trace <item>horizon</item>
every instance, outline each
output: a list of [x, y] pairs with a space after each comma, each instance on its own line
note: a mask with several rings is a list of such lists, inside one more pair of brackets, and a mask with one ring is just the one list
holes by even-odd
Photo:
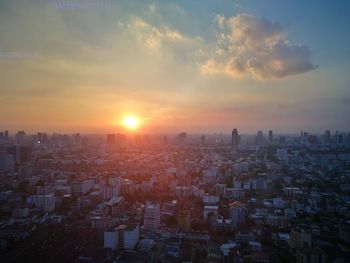
[[[13, 131], [7, 130], [9, 134], [9, 138], [14, 138], [17, 132], [24, 131], [26, 136], [35, 136], [39, 133], [46, 134], [50, 136], [57, 135], [67, 135], [69, 136], [78, 134], [82, 136], [105, 136], [111, 134], [120, 134], [128, 136], [140, 136], [144, 135], [151, 136], [177, 136], [184, 131], [188, 136], [203, 136], [201, 135], [210, 136], [232, 136], [231, 132], [225, 132], [221, 131], [213, 132], [188, 132], [184, 130], [175, 131], [171, 132], [163, 132], [155, 133], [157, 132], [150, 133], [139, 131], [131, 131], [124, 129], [117, 131], [109, 131], [97, 133], [86, 133], [77, 131], [63, 132], [48, 131], [42, 130], [34, 132], [28, 132], [22, 129], [23, 130]], [[350, 132], [338, 130], [334, 129], [336, 130], [326, 130], [322, 132], [316, 132], [304, 130], [300, 130], [295, 132], [277, 132], [272, 130], [274, 136], [300, 136], [301, 132], [305, 132], [309, 135], [323, 136], [326, 131], [329, 131], [331, 135], [340, 134], [350, 134]], [[262, 131], [264, 136], [267, 138], [270, 130], [258, 130], [255, 132], [242, 132], [238, 129], [239, 136], [256, 136], [259, 131]], [[0, 128], [0, 132], [6, 131], [5, 130]]]

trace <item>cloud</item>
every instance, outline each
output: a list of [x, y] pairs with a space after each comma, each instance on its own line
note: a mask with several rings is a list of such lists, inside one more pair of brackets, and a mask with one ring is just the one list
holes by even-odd
[[219, 31], [217, 35], [217, 46], [212, 58], [208, 59], [202, 66], [202, 72], [205, 74], [224, 74], [235, 78], [251, 76], [257, 79], [275, 79], [310, 71], [316, 68], [310, 60], [311, 54], [308, 46], [300, 45], [290, 44], [285, 33], [282, 30], [280, 24], [272, 22], [266, 19], [260, 18], [247, 14], [240, 14], [230, 18], [219, 15], [214, 20]]
[[131, 35], [136, 39], [139, 46], [149, 53], [159, 58], [169, 58], [183, 64], [192, 65], [196, 63], [200, 60], [203, 61], [204, 49], [207, 47], [202, 38], [198, 36], [190, 36], [174, 29], [164, 23], [159, 24], [148, 22], [141, 17], [133, 16], [125, 26]]
[[181, 43], [185, 41], [185, 39], [182, 34], [174, 30], [173, 30], [166, 26], [158, 27], [146, 22], [142, 18], [138, 17], [133, 17], [128, 25], [129, 30], [134, 34], [139, 42], [143, 44], [148, 48], [154, 50], [159, 50], [161, 47], [170, 43]]

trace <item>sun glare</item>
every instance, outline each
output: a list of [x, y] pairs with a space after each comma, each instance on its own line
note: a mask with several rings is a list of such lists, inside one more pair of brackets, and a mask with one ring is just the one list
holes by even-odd
[[137, 117], [129, 115], [129, 116], [124, 117], [123, 122], [122, 122], [124, 127], [128, 128], [129, 129], [133, 129], [133, 130], [138, 128], [139, 124], [139, 121]]

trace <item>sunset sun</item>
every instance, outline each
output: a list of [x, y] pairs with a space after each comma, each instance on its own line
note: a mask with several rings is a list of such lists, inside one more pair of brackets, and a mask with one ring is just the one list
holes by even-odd
[[128, 115], [129, 116], [125, 116], [122, 122], [123, 126], [129, 129], [132, 129], [133, 130], [138, 128], [139, 126], [139, 120], [138, 118], [134, 116]]

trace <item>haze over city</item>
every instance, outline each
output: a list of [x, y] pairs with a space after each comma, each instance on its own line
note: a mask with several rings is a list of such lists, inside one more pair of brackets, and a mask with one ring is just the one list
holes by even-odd
[[52, 0], [0, 0], [0, 263], [350, 263], [350, 30], [350, 0]]
[[296, 133], [302, 130], [320, 133], [327, 129], [340, 130], [350, 130], [348, 115], [350, 108], [349, 73], [349, 32], [350, 18], [348, 14], [350, 6], [349, 1], [281, 1], [277, 0], [255, 1], [251, 0], [187, 1], [129, 1], [125, 0], [77, 1], [25, 1], [0, 1], [0, 72], [1, 76], [0, 93], [0, 126], [12, 131], [23, 130], [30, 132], [62, 132], [101, 133], [122, 131], [123, 119], [130, 114], [138, 119], [137, 133], [159, 133], [187, 131], [197, 133], [230, 132], [233, 127], [239, 127], [241, 132], [254, 133], [260, 129], [272, 129], [280, 133]]

